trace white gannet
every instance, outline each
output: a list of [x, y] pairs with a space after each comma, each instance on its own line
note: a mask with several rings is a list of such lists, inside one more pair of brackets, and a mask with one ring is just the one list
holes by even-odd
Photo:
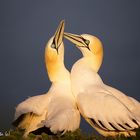
[[55, 34], [48, 42], [46, 46], [45, 53], [45, 61], [48, 74], [49, 78], [52, 83], [52, 84], [47, 94], [40, 95], [32, 97], [29, 98], [19, 104], [16, 108], [14, 124], [17, 128], [20, 128], [25, 130], [24, 137], [25, 137], [31, 132], [35, 134], [41, 134], [41, 132], [45, 132], [49, 134], [63, 133], [63, 134], [67, 131], [73, 131], [79, 128], [80, 122], [80, 114], [77, 108], [74, 96], [72, 95], [70, 81], [70, 75], [69, 71], [65, 68], [64, 61], [64, 48], [63, 39], [64, 25], [64, 21], [61, 21], [61, 22], [57, 29]]
[[123, 134], [127, 136], [135, 135], [135, 128], [139, 128], [140, 126], [140, 104], [138, 101], [131, 97], [126, 96], [125, 94], [118, 90], [114, 88], [104, 84], [98, 73], [97, 73], [102, 63], [103, 55], [103, 49], [101, 41], [96, 37], [88, 34], [78, 35], [68, 33], [64, 33], [64, 37], [74, 43], [79, 48], [83, 55], [83, 57], [76, 62], [73, 66], [71, 72], [71, 83], [73, 94], [75, 95], [77, 104], [80, 111], [80, 112], [90, 125], [94, 128], [101, 134], [104, 136], [114, 136], [118, 135]]

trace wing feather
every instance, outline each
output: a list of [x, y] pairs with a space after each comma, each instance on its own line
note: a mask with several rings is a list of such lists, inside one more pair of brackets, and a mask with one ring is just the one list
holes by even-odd
[[19, 104], [18, 105], [16, 108], [15, 116], [15, 120], [20, 116], [24, 114], [32, 112], [33, 113], [39, 115], [43, 114], [43, 113], [46, 108], [49, 101], [49, 99], [47, 95], [48, 94], [44, 94], [42, 95], [41, 95], [30, 97], [24, 101]]
[[52, 98], [48, 107], [48, 112], [46, 116], [46, 120], [42, 122], [42, 127], [45, 126], [50, 129], [53, 133], [63, 132], [64, 134], [67, 131], [72, 131], [77, 129], [78, 127], [79, 129], [80, 121], [80, 114], [77, 108], [76, 109], [76, 104], [70, 99], [66, 96], [56, 96]]
[[90, 124], [91, 123], [97, 127], [99, 127], [104, 130], [111, 131], [121, 131], [132, 130], [139, 127], [140, 125], [140, 123], [128, 108], [118, 99], [114, 96], [109, 93], [108, 90], [98, 86], [94, 86], [87, 88], [84, 93], [79, 94], [77, 98], [78, 106], [80, 110], [83, 115], [84, 116], [90, 120]]

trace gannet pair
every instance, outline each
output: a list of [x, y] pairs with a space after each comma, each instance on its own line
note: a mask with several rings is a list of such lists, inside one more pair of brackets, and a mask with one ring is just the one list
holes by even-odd
[[73, 131], [79, 128], [80, 122], [80, 114], [77, 108], [74, 96], [72, 94], [71, 90], [70, 75], [69, 71], [65, 68], [64, 61], [64, 45], [62, 41], [63, 37], [64, 27], [64, 21], [62, 21], [58, 27], [55, 34], [48, 42], [46, 46], [45, 53], [45, 61], [48, 74], [49, 78], [52, 83], [52, 84], [47, 94], [40, 95], [32, 97], [29, 98], [19, 104], [16, 108], [15, 116], [15, 120], [13, 124], [17, 127], [25, 130], [24, 134], [24, 138], [25, 137], [31, 132], [35, 134], [40, 134], [41, 132], [45, 132], [49, 134], [55, 133], [54, 134], [60, 133], [64, 134], [67, 131]]
[[[17, 126], [25, 129], [26, 135], [30, 132], [37, 130], [49, 130], [46, 128], [49, 128], [51, 132], [55, 133], [65, 131], [63, 132], [76, 130], [79, 126], [80, 120], [80, 116], [76, 107], [76, 103], [80, 112], [87, 122], [101, 134], [105, 136], [114, 136], [122, 134], [126, 136], [136, 135], [134, 129], [140, 127], [140, 111], [139, 113], [140, 106], [139, 102], [132, 98], [127, 96], [118, 90], [104, 84], [98, 73], [97, 73], [102, 63], [103, 55], [103, 49], [101, 41], [97, 38], [91, 35], [86, 34], [82, 35], [77, 35], [68, 33], [64, 33], [64, 37], [74, 43], [78, 49], [79, 48], [83, 55], [83, 57], [76, 62], [73, 66], [70, 74], [66, 69], [64, 65], [63, 58], [64, 49], [63, 42], [64, 22], [61, 23], [55, 34], [55, 36], [51, 38], [47, 45], [45, 56], [47, 62], [46, 64], [49, 77], [52, 82], [52, 86], [47, 94], [29, 98], [20, 104], [18, 106], [16, 109], [15, 122], [19, 122]], [[73, 94], [75, 97], [74, 99]]]

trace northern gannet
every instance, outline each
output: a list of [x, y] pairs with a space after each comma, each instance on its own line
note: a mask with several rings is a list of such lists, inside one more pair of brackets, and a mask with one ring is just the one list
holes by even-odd
[[69, 33], [64, 33], [64, 37], [75, 44], [79, 48], [83, 55], [83, 57], [76, 62], [73, 66], [71, 72], [71, 82], [73, 94], [75, 95], [78, 107], [80, 111], [83, 116], [91, 126], [97, 130], [98, 132], [104, 136], [114, 136], [118, 135], [123, 134], [127, 136], [135, 135], [135, 128], [139, 128], [140, 126], [140, 104], [138, 101], [131, 97], [126, 96], [125, 94], [118, 90], [103, 83], [102, 79], [100, 77], [97, 73], [102, 63], [103, 57], [103, 49], [101, 41], [96, 37], [88, 34], [78, 35], [73, 34]]
[[73, 131], [79, 128], [80, 122], [80, 114], [77, 108], [74, 96], [72, 95], [70, 81], [70, 75], [69, 71], [65, 68], [64, 61], [64, 48], [63, 39], [64, 25], [64, 21], [61, 21], [61, 22], [56, 31], [54, 36], [49, 40], [46, 46], [45, 53], [45, 61], [48, 74], [49, 78], [52, 83], [52, 84], [47, 94], [40, 95], [32, 97], [29, 98], [19, 104], [16, 108], [14, 124], [17, 128], [25, 129], [24, 137], [25, 137], [31, 132], [35, 134], [40, 134], [41, 132], [45, 132], [49, 134], [63, 133], [63, 134], [67, 131]]

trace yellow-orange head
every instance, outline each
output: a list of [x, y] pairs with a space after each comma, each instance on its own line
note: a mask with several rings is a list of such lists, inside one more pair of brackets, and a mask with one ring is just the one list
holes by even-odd
[[96, 71], [98, 71], [102, 63], [103, 57], [103, 46], [100, 40], [96, 37], [92, 35], [87, 34], [77, 35], [69, 33], [64, 33], [64, 37], [76, 45], [76, 47], [80, 49], [85, 59], [90, 66]]

